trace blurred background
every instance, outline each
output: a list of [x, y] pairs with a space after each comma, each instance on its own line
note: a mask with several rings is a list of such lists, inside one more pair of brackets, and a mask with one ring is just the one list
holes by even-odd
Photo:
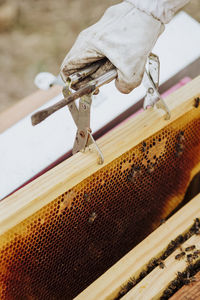
[[[71, 47], [80, 31], [97, 21], [104, 12], [106, 8], [121, 1], [117, 0], [61, 0], [57, 1], [49, 0], [0, 0], [0, 112], [6, 109], [13, 104], [36, 90], [33, 83], [35, 75], [39, 72], [44, 71], [53, 72], [56, 76], [59, 72], [60, 64]], [[200, 20], [200, 0], [193, 0], [183, 9], [199, 22]]]

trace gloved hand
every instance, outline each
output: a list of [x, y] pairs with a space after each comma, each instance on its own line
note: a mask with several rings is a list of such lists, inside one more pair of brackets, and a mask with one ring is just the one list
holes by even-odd
[[[64, 80], [70, 75], [89, 64], [105, 57], [107, 57], [110, 61], [118, 70], [118, 77], [116, 80], [116, 86], [121, 93], [129, 93], [140, 84], [144, 73], [147, 58], [158, 38], [164, 29], [163, 23], [154, 16], [136, 8], [133, 4], [134, 0], [130, 0], [111, 7], [107, 10], [102, 18], [96, 24], [81, 32], [74, 45], [63, 61], [61, 68], [61, 75]], [[98, 76], [101, 74], [101, 70], [98, 70]], [[105, 72], [105, 67], [102, 71]], [[147, 2], [153, 2], [149, 0]]]

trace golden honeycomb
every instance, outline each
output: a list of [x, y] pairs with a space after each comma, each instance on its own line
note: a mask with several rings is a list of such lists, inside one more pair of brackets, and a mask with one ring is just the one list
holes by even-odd
[[125, 153], [70, 190], [66, 192], [34, 214], [4, 234], [0, 239], [0, 299], [5, 300], [16, 299], [72, 299], [102, 274], [158, 226], [161, 220], [167, 216], [182, 200], [191, 179], [191, 173], [197, 166], [200, 159], [200, 110], [195, 108], [192, 112], [186, 114], [129, 151]]

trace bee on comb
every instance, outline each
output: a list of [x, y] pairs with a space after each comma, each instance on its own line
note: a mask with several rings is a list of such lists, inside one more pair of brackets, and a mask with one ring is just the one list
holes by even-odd
[[142, 143], [142, 147], [141, 150], [143, 153], [146, 152], [147, 148], [147, 146], [146, 142], [143, 141]]
[[176, 260], [180, 260], [185, 257], [185, 252], [184, 251], [180, 253], [175, 256], [175, 258]]
[[188, 254], [187, 257], [187, 261], [188, 263], [192, 263], [193, 259], [193, 255], [192, 254]]
[[165, 267], [165, 265], [163, 261], [159, 262], [159, 265], [160, 269], [164, 269]]
[[133, 182], [134, 182], [135, 179], [140, 175], [141, 171], [141, 167], [139, 166], [132, 166], [131, 170], [128, 176], [127, 175], [127, 180]]
[[184, 131], [180, 131], [179, 136], [178, 134], [178, 139], [179, 143], [182, 143], [184, 140], [185, 142]]
[[88, 202], [90, 202], [91, 198], [91, 197], [88, 193], [84, 193], [84, 200]]
[[200, 102], [200, 98], [198, 97], [194, 99], [194, 107], [197, 108], [199, 107]]
[[151, 163], [150, 163], [147, 168], [147, 171], [150, 175], [153, 171], [154, 173], [155, 168], [155, 164]]
[[88, 221], [90, 224], [94, 223], [95, 219], [97, 218], [97, 214], [94, 212], [93, 211], [88, 220]]
[[193, 251], [196, 247], [195, 245], [191, 245], [193, 246], [186, 247], [185, 250], [187, 252]]

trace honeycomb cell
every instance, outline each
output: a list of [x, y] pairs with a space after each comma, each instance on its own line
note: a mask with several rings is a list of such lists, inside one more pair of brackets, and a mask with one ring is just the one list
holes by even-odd
[[160, 223], [182, 200], [191, 178], [191, 173], [198, 164], [200, 157], [200, 114], [198, 109], [185, 115], [125, 153], [97, 172], [66, 192], [34, 214], [4, 234], [0, 240], [0, 299], [71, 299], [79, 293], [96, 279], [157, 227]]

